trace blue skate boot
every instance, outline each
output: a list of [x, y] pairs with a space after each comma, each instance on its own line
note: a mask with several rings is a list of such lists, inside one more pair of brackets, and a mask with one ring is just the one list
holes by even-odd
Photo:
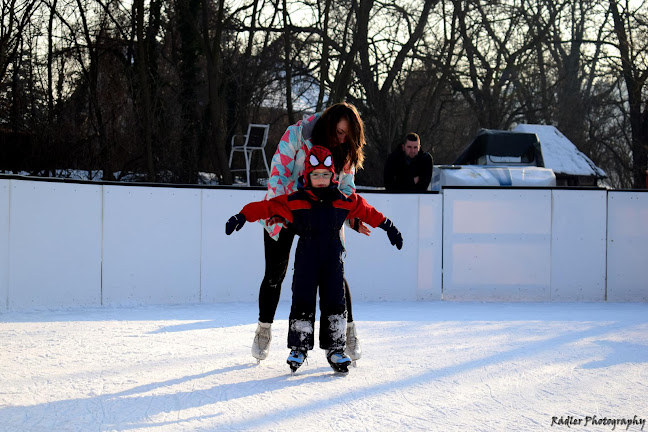
[[349, 372], [348, 368], [352, 361], [350, 357], [346, 354], [343, 349], [332, 349], [327, 351], [327, 359], [330, 365], [336, 372], [345, 374]]
[[307, 350], [303, 349], [292, 349], [287, 359], [287, 363], [290, 367], [292, 373], [294, 374], [297, 369], [303, 364], [307, 357]]

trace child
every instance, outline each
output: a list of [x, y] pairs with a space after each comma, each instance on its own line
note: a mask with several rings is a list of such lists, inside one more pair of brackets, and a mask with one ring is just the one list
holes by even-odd
[[351, 360], [344, 352], [346, 340], [346, 316], [343, 280], [344, 271], [342, 258], [343, 248], [340, 231], [345, 220], [357, 218], [374, 227], [385, 229], [392, 244], [401, 249], [403, 241], [401, 234], [391, 221], [371, 206], [361, 197], [355, 193], [347, 197], [340, 192], [333, 177], [335, 172], [331, 152], [323, 146], [313, 146], [308, 155], [304, 170], [304, 185], [293, 194], [279, 196], [266, 201], [253, 202], [244, 206], [240, 213], [230, 218], [226, 224], [226, 234], [230, 235], [235, 230], [240, 230], [244, 223], [279, 216], [292, 225], [300, 237], [297, 246], [292, 290], [293, 296], [289, 322], [288, 348], [292, 349], [287, 361], [293, 372], [301, 366], [314, 345], [314, 324], [318, 285], [321, 310], [319, 343], [321, 348], [327, 350], [327, 360], [335, 371], [347, 373]]

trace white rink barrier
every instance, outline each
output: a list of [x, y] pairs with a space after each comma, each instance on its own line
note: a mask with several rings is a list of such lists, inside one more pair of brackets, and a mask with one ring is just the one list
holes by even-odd
[[[400, 251], [391, 246], [384, 231], [378, 228], [368, 238], [346, 228], [345, 272], [355, 301], [477, 300], [481, 301], [648, 301], [648, 266], [642, 264], [648, 254], [648, 192], [562, 189], [482, 189], [448, 188], [441, 194], [406, 194], [362, 193], [366, 200], [391, 219], [404, 235], [404, 247]], [[0, 311], [87, 306], [256, 301], [264, 270], [262, 229], [259, 223], [251, 223], [229, 237], [224, 234], [224, 222], [247, 202], [262, 199], [265, 191], [230, 188], [175, 187], [82, 183], [0, 178]], [[281, 299], [290, 300], [294, 246]]]
[[530, 189], [447, 189], [444, 193], [444, 261], [443, 298], [449, 300], [546, 301], [605, 301], [606, 233], [606, 191], [590, 190]]
[[627, 191], [625, 192], [610, 192], [608, 200], [607, 272], [607, 300], [612, 301], [648, 301], [648, 192]]

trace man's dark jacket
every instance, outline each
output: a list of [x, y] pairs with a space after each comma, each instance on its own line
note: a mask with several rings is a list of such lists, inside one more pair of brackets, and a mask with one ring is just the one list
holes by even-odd
[[[426, 152], [420, 151], [414, 159], [409, 160], [400, 146], [389, 155], [385, 165], [384, 174], [384, 185], [387, 191], [423, 191], [427, 190], [431, 182], [433, 161], [431, 155]], [[419, 176], [419, 182], [415, 183], [414, 178]]]

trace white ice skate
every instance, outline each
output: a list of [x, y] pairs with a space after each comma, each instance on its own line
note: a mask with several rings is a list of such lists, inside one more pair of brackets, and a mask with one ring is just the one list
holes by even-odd
[[251, 351], [252, 351], [252, 356], [256, 358], [258, 363], [267, 358], [269, 354], [270, 343], [272, 339], [271, 330], [271, 323], [265, 323], [259, 322], [256, 330], [254, 339]]
[[355, 322], [351, 322], [347, 323], [346, 334], [346, 344], [345, 353], [351, 358], [353, 367], [356, 367], [356, 360], [361, 359], [362, 351], [359, 338], [358, 337]]

